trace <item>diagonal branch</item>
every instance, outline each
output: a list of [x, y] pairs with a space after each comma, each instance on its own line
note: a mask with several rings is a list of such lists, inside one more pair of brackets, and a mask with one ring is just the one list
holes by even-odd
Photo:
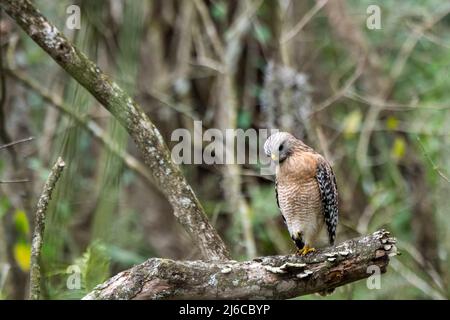
[[199, 201], [178, 166], [173, 163], [170, 153], [159, 131], [136, 102], [120, 87], [103, 73], [96, 64], [90, 60], [67, 40], [65, 36], [37, 10], [29, 0], [0, 0], [0, 5], [22, 28], [36, 43], [40, 46], [62, 67], [97, 99], [126, 129], [135, 142], [160, 189], [173, 207], [175, 216], [201, 250], [204, 257], [213, 260], [227, 259], [229, 255], [228, 250], [217, 232], [210, 224]]
[[34, 139], [34, 137], [30, 137], [26, 138], [11, 142], [0, 146], [0, 150], [8, 148], [18, 144], [30, 141]]
[[321, 292], [369, 277], [378, 270], [382, 273], [386, 272], [390, 256], [396, 255], [395, 238], [390, 237], [390, 233], [383, 229], [370, 235], [347, 241], [335, 246], [318, 251], [305, 257], [293, 255], [264, 257], [245, 262], [229, 261], [215, 262], [193, 261], [176, 261], [165, 259], [154, 258], [116, 275], [94, 289], [83, 299], [250, 299], [285, 299], [317, 292]]

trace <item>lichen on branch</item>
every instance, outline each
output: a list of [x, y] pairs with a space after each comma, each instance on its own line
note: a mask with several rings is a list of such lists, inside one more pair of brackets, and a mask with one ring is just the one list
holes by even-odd
[[83, 299], [285, 299], [318, 292], [326, 291], [370, 276], [369, 268], [379, 268], [381, 274], [385, 272], [391, 256], [396, 255], [396, 240], [384, 229], [370, 235], [346, 241], [332, 247], [322, 249], [303, 257], [295, 255], [263, 257], [244, 262], [230, 261], [177, 261], [166, 259], [154, 258], [116, 275], [94, 289]]
[[101, 71], [99, 67], [73, 45], [61, 32], [40, 13], [29, 0], [0, 0], [0, 6], [21, 26], [24, 31], [64, 69], [96, 98], [126, 129], [135, 142], [152, 174], [157, 186], [166, 197], [172, 206], [176, 217], [191, 237], [206, 259], [213, 260], [223, 260], [229, 258], [229, 253], [223, 241], [209, 222], [199, 201], [180, 169], [171, 159], [171, 154], [164, 141], [159, 131], [136, 102], [124, 90]]
[[65, 162], [59, 157], [53, 167], [47, 179], [37, 205], [37, 209], [35, 215], [35, 226], [32, 240], [31, 251], [30, 274], [30, 289], [29, 296], [30, 300], [38, 300], [40, 296], [41, 273], [40, 272], [40, 257], [44, 234], [47, 209], [57, 182], [65, 166]]

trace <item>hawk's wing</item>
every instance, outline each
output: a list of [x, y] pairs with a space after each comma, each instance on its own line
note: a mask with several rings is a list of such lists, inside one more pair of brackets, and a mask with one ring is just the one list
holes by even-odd
[[277, 205], [280, 210], [280, 208], [278, 194], [278, 183], [276, 179], [275, 180], [275, 192]]
[[333, 245], [334, 243], [338, 221], [338, 197], [336, 181], [335, 176], [330, 165], [324, 160], [318, 162], [316, 177], [318, 183], [322, 201], [324, 218], [326, 223], [328, 234], [330, 244]]
[[280, 210], [281, 215], [285, 224], [286, 224], [286, 220], [281, 210], [279, 202], [278, 191], [278, 183], [276, 179], [275, 180], [275, 192], [277, 205]]

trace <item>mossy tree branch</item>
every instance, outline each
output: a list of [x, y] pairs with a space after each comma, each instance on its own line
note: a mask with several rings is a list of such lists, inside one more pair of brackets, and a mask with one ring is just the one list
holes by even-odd
[[244, 262], [230, 261], [212, 262], [198, 261], [177, 261], [155, 258], [120, 273], [98, 286], [83, 299], [257, 299], [285, 299], [327, 290], [352, 282], [369, 277], [376, 268], [369, 266], [375, 266], [379, 268], [380, 273], [385, 273], [390, 257], [396, 254], [396, 240], [384, 229], [370, 235], [346, 241], [338, 245], [317, 251], [304, 257], [295, 255], [263, 257]]
[[210, 224], [199, 201], [177, 165], [171, 159], [171, 155], [160, 133], [141, 108], [125, 91], [103, 73], [96, 64], [91, 61], [81, 52], [51, 23], [40, 13], [29, 0], [0, 0], [0, 6], [20, 25], [23, 30], [63, 68], [98, 100], [126, 129], [135, 142], [160, 189], [173, 207], [175, 216], [201, 250], [204, 257], [211, 260], [222, 260], [230, 258], [227, 248], [215, 229]]
[[53, 167], [47, 179], [40, 197], [38, 201], [35, 217], [35, 225], [32, 242], [31, 251], [30, 281], [30, 289], [29, 298], [32, 300], [38, 300], [40, 296], [41, 275], [40, 272], [40, 257], [44, 234], [46, 213], [53, 191], [65, 166], [65, 162], [59, 157]]

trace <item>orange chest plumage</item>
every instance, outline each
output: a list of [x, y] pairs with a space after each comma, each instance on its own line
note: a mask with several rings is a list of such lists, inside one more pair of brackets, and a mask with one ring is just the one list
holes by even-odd
[[321, 214], [323, 208], [321, 200], [320, 192], [316, 177], [318, 158], [318, 154], [314, 153], [303, 153], [294, 154], [290, 157], [277, 168], [277, 189], [279, 206], [286, 220], [293, 223], [310, 222], [316, 221], [316, 215]]

